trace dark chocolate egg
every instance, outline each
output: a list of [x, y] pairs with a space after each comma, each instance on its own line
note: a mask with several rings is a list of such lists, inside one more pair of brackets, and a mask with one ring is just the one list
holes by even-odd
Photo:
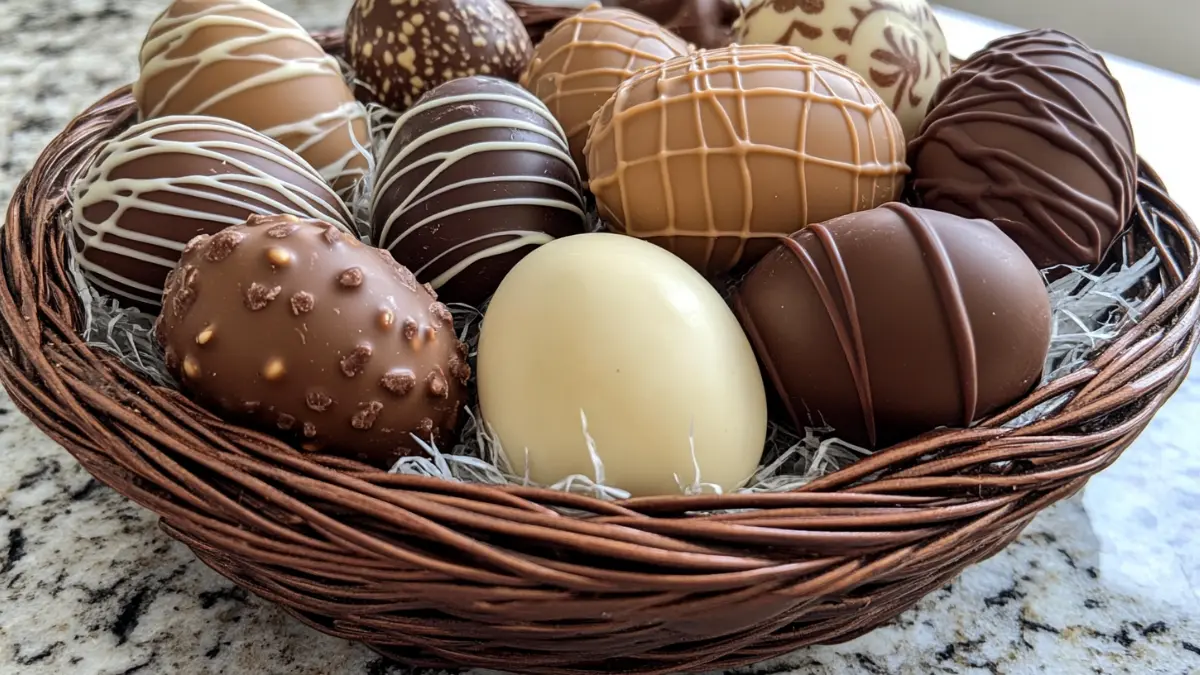
[[420, 281], [430, 283], [447, 302], [480, 303], [494, 292], [504, 275], [531, 250], [558, 237], [581, 233], [586, 229], [580, 178], [569, 154], [567, 138], [544, 104], [516, 85], [496, 78], [477, 76], [450, 81], [429, 92], [397, 121], [385, 145], [371, 207], [373, 241], [415, 272]]
[[186, 243], [197, 235], [215, 233], [255, 214], [288, 214], [331, 222], [349, 231], [354, 221], [341, 200], [308, 162], [278, 142], [237, 122], [207, 117], [172, 116], [154, 119], [137, 125], [105, 144], [85, 174], [71, 188], [71, 231], [77, 262], [90, 285], [126, 304], [157, 313], [165, 279], [178, 262]]
[[1059, 264], [1092, 265], [1099, 263], [1112, 241], [1125, 225], [1134, 206], [1137, 167], [1133, 135], [1121, 87], [1110, 73], [1102, 56], [1068, 35], [1041, 29], [997, 39], [969, 59], [939, 86], [929, 114], [909, 148], [909, 162], [913, 169], [913, 188], [923, 206], [967, 217], [990, 219], [1019, 244], [1040, 268]]
[[397, 111], [406, 110], [425, 92], [442, 83], [456, 78], [477, 75], [490, 75], [514, 81], [530, 59], [531, 47], [529, 35], [517, 14], [504, 0], [411, 0], [404, 2], [384, 0], [356, 0], [348, 16], [345, 30], [347, 58], [355, 72], [359, 100], [378, 103]]
[[218, 412], [295, 439], [303, 450], [334, 452], [387, 468], [401, 456], [421, 450], [413, 435], [426, 442], [451, 441], [470, 371], [464, 345], [457, 340], [450, 311], [385, 252], [365, 245], [330, 224], [287, 216], [254, 216], [244, 224], [190, 241], [179, 266], [169, 279], [156, 332], [171, 372], [195, 399]]
[[1039, 273], [1016, 244], [990, 223], [894, 203], [810, 226], [787, 239], [750, 272], [736, 291], [734, 307], [763, 365], [798, 428], [831, 425], [837, 437], [876, 448], [943, 426], [965, 426], [1025, 395], [1037, 383], [1048, 352], [1051, 328], [1049, 299]]

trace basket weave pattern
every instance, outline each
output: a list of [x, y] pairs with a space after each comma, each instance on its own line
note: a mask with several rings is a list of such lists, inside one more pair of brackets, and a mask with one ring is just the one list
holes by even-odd
[[[69, 188], [102, 142], [120, 132], [136, 113], [127, 87], [88, 109], [54, 140], [15, 191], [0, 246], [1, 380], [18, 407], [100, 480], [160, 516], [162, 527], [220, 573], [321, 631], [359, 642], [412, 665], [485, 667], [540, 673], [702, 671], [760, 661], [810, 644], [845, 641], [885, 623], [970, 565], [1008, 545], [1040, 510], [1078, 491], [1090, 476], [1114, 462], [1184, 379], [1198, 339], [1200, 232], [1167, 196], [1156, 176], [1143, 166], [1133, 231], [1121, 243], [1133, 257], [1155, 247], [1163, 264], [1136, 289], [1149, 313], [1077, 372], [1044, 387], [972, 429], [935, 432], [874, 455], [795, 492], [780, 494], [645, 498], [612, 503], [541, 489], [488, 487], [386, 473], [339, 458], [304, 455], [270, 437], [223, 422], [170, 389], [154, 387], [124, 367], [111, 353], [88, 349], [79, 336], [84, 316], [66, 264], [68, 245], [58, 223]], [[1065, 394], [1071, 401], [1047, 418], [1016, 430], [1001, 425], [1028, 410]], [[518, 7], [530, 27], [551, 26], [561, 9]], [[321, 37], [332, 51], [341, 45], [336, 34]]]

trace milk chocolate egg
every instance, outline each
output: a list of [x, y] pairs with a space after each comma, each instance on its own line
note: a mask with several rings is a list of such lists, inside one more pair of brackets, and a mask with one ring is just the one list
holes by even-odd
[[661, 244], [709, 276], [754, 262], [777, 244], [777, 239], [809, 224], [880, 205], [899, 196], [906, 172], [903, 135], [894, 113], [858, 75], [833, 61], [788, 46], [738, 46], [696, 53], [643, 69], [624, 82], [596, 115], [586, 149], [590, 183], [602, 217], [617, 230]]
[[568, 134], [572, 153], [582, 173], [587, 174], [583, 150], [592, 118], [621, 83], [638, 70], [689, 53], [688, 45], [681, 39], [646, 17], [625, 9], [592, 6], [561, 21], [537, 46], [528, 67], [521, 77], [521, 83], [543, 101]]
[[377, 102], [399, 112], [407, 109], [425, 92], [451, 79], [476, 75], [489, 75], [515, 81], [528, 61], [531, 49], [529, 36], [517, 13], [503, 0], [413, 0], [402, 2], [383, 0], [356, 0], [348, 16], [345, 33], [347, 58], [354, 70], [359, 98], [365, 102]]
[[646, 16], [698, 48], [710, 49], [728, 46], [733, 38], [733, 24], [741, 14], [742, 6], [740, 0], [604, 0], [603, 4], [607, 6], [619, 6]]
[[72, 186], [70, 230], [78, 264], [89, 284], [124, 304], [157, 313], [167, 275], [176, 265], [187, 242], [200, 234], [214, 234], [255, 214], [288, 214], [327, 221], [352, 232], [354, 220], [343, 203], [310, 164], [278, 142], [239, 123], [211, 117], [170, 116], [139, 123], [104, 145], [84, 175]]
[[894, 203], [805, 228], [767, 255], [737, 288], [734, 306], [766, 370], [798, 428], [832, 426], [836, 436], [866, 446], [881, 447], [942, 426], [964, 427], [1021, 397], [1037, 384], [1047, 356], [1051, 329], [1049, 300], [1039, 272], [1018, 247], [991, 223]]
[[534, 248], [558, 237], [582, 233], [585, 227], [581, 181], [569, 156], [565, 135], [543, 104], [518, 85], [492, 77], [477, 76], [452, 80], [431, 90], [397, 121], [384, 147], [371, 207], [374, 241], [415, 272], [420, 281], [430, 283], [446, 301], [478, 305], [493, 293], [507, 271]]
[[167, 366], [188, 393], [220, 414], [286, 436], [303, 450], [338, 453], [387, 468], [400, 456], [421, 450], [416, 438], [428, 443], [451, 441], [470, 372], [464, 346], [457, 340], [450, 311], [385, 252], [367, 246], [328, 223], [289, 216], [253, 217], [244, 224], [192, 240], [169, 280], [156, 334], [165, 351]]
[[693, 486], [698, 465], [700, 481], [729, 491], [754, 473], [762, 454], [766, 428], [765, 390], [751, 347], [731, 311], [711, 285], [683, 261], [642, 240], [609, 233], [592, 233], [563, 238], [542, 246], [518, 263], [501, 284], [484, 316], [478, 351], [478, 384], [482, 414], [519, 475], [527, 473], [537, 483], [549, 485], [575, 474], [597, 479], [591, 451], [602, 460], [604, 484], [638, 495], [678, 494], [682, 486]]
[[950, 56], [944, 35], [932, 10], [926, 0], [753, 0], [735, 27], [736, 39], [740, 44], [775, 44], [792, 45], [839, 62], [861, 75], [897, 115], [908, 139], [915, 135], [926, 113], [937, 86], [950, 72]]
[[999, 39], [974, 55], [939, 87], [934, 105], [919, 134], [908, 147], [914, 169], [913, 191], [924, 206], [964, 216], [990, 219], [1018, 243], [1039, 267], [1097, 264], [1129, 220], [1136, 198], [1137, 163], [1134, 139], [1122, 90], [1101, 56], [1072, 37], [1056, 31], [1032, 31]]
[[335, 59], [325, 53], [297, 21], [257, 0], [175, 0], [152, 24], [140, 51], [141, 72], [133, 90], [143, 120], [175, 114], [216, 116], [241, 122], [281, 142], [301, 155], [341, 192], [352, 187], [366, 172], [369, 162], [366, 111], [355, 101]]

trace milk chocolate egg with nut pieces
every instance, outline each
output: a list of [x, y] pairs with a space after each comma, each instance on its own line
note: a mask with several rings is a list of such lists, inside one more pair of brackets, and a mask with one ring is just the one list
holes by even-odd
[[543, 101], [563, 127], [570, 141], [571, 152], [583, 175], [587, 173], [583, 150], [592, 118], [621, 83], [641, 68], [657, 64], [689, 52], [687, 43], [650, 19], [630, 10], [592, 6], [559, 22], [536, 47], [528, 67], [522, 75], [521, 83]]
[[280, 143], [237, 122], [217, 118], [193, 116], [170, 116], [141, 122], [105, 143], [87, 170], [71, 188], [71, 232], [75, 258], [88, 282], [102, 293], [118, 299], [122, 304], [157, 313], [168, 273], [176, 266], [187, 243], [197, 235], [210, 234], [241, 223], [250, 215], [285, 214], [325, 220], [351, 232], [354, 220], [342, 201], [308, 163]]
[[420, 281], [430, 283], [446, 302], [478, 305], [491, 295], [510, 268], [533, 249], [556, 238], [582, 233], [586, 227], [581, 183], [561, 129], [542, 103], [516, 84], [490, 77], [478, 76], [453, 80], [432, 89], [398, 119], [384, 146], [370, 210], [374, 242], [415, 272]]
[[593, 233], [558, 239], [528, 254], [505, 278], [485, 313], [478, 349], [478, 382], [481, 411], [491, 434], [498, 439], [518, 476], [527, 474], [536, 484], [551, 485], [576, 474], [597, 480], [592, 449], [603, 464], [603, 483], [639, 496], [680, 493], [695, 486], [697, 464], [701, 482], [730, 492], [753, 474], [760, 460], [766, 432], [766, 402], [763, 382], [750, 345], [725, 301], [704, 278], [675, 256], [642, 240], [609, 233]]
[[406, 110], [425, 92], [448, 80], [475, 75], [488, 75], [515, 81], [528, 61], [531, 50], [529, 35], [517, 14], [504, 0], [356, 0], [348, 15], [345, 32], [347, 59], [353, 69], [357, 83], [356, 94], [362, 101], [379, 103], [395, 111]]
[[923, 206], [964, 216], [990, 219], [1020, 245], [1039, 267], [1098, 264], [1127, 222], [1136, 202], [1137, 154], [1123, 93], [1101, 55], [1070, 36], [1056, 31], [1038, 30], [1000, 38], [976, 53], [939, 87], [934, 104], [920, 132], [908, 147], [914, 170], [913, 190]]
[[643, 69], [624, 82], [596, 115], [586, 148], [591, 190], [595, 194], [602, 218], [619, 231], [660, 244], [709, 276], [752, 264], [777, 244], [778, 238], [810, 224], [879, 205], [899, 196], [906, 172], [903, 135], [894, 113], [858, 75], [833, 61], [788, 46], [737, 46], [700, 52]]
[[170, 115], [201, 115], [219, 117], [241, 122], [275, 139], [304, 157], [339, 191], [348, 191], [367, 171], [370, 162], [366, 110], [355, 101], [338, 65], [295, 20], [257, 0], [175, 0], [153, 21], [140, 51], [141, 71], [133, 89], [142, 120]]
[[734, 307], [768, 374], [798, 428], [832, 426], [836, 436], [867, 447], [883, 447], [941, 426], [963, 427], [1018, 400], [1037, 384], [1050, 346], [1050, 302], [1040, 275], [1024, 253], [992, 223], [894, 203], [807, 227], [773, 250], [748, 274], [735, 293]]
[[926, 113], [937, 86], [950, 73], [951, 63], [945, 36], [927, 0], [809, 0], [798, 2], [790, 0], [753, 0], [735, 27], [736, 41], [742, 44], [776, 44], [791, 45], [834, 60], [861, 75], [895, 112], [908, 139], [915, 135]]
[[283, 435], [304, 451], [337, 453], [386, 468], [401, 456], [422, 450], [416, 438], [427, 443], [451, 444], [470, 372], [465, 346], [457, 340], [450, 311], [385, 252], [363, 244], [330, 224], [287, 216], [255, 217], [241, 225], [192, 240], [168, 283], [156, 334], [165, 351], [166, 365], [188, 393], [220, 414]]

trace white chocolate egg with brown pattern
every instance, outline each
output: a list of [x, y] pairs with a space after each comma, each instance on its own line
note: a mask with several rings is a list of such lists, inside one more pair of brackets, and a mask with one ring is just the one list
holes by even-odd
[[901, 122], [906, 138], [914, 137], [924, 118], [937, 86], [950, 73], [951, 61], [944, 34], [927, 0], [753, 0], [735, 27], [736, 41], [740, 44], [776, 44], [796, 46], [846, 65], [864, 78], [892, 108]]

